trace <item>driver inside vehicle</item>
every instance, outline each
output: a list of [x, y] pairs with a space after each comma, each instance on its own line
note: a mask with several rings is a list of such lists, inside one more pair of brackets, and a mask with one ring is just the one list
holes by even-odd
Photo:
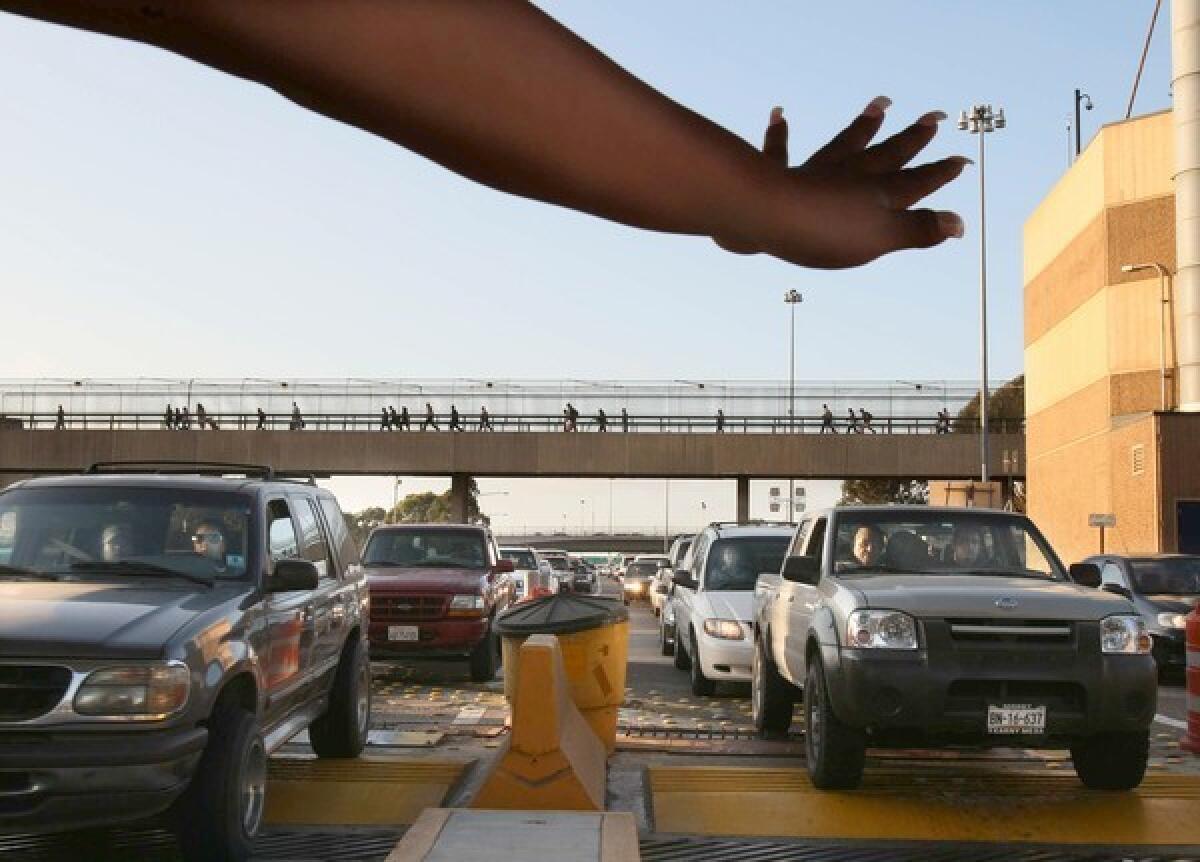
[[874, 525], [867, 524], [859, 527], [854, 534], [852, 549], [852, 561], [862, 566], [872, 566], [880, 564], [884, 558], [885, 542], [882, 531]]
[[223, 571], [226, 566], [226, 540], [220, 525], [211, 520], [204, 520], [197, 525], [191, 537], [193, 545], [193, 551], [211, 561], [218, 569]]

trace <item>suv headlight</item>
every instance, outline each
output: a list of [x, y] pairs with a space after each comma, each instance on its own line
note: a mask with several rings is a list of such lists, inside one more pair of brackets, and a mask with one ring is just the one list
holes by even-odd
[[890, 610], [858, 610], [850, 614], [847, 623], [847, 646], [852, 648], [869, 649], [897, 649], [914, 650], [918, 648], [916, 625], [915, 619], [903, 612]]
[[465, 616], [481, 616], [485, 608], [484, 597], [479, 594], [462, 594], [452, 596], [448, 611], [448, 615]]
[[741, 623], [736, 620], [711, 618], [704, 621], [704, 631], [711, 637], [730, 640], [744, 640], [745, 636]]
[[166, 716], [179, 712], [186, 705], [190, 690], [190, 673], [186, 666], [177, 663], [106, 668], [91, 673], [77, 691], [74, 702], [74, 710], [81, 715], [122, 717], [127, 716]]
[[1152, 648], [1152, 640], [1141, 617], [1130, 615], [1115, 615], [1104, 618], [1101, 622], [1101, 638], [1102, 652], [1108, 654], [1149, 654]]
[[1186, 628], [1186, 622], [1187, 614], [1179, 613], [1158, 613], [1157, 618], [1159, 625], [1165, 628], [1182, 629]]

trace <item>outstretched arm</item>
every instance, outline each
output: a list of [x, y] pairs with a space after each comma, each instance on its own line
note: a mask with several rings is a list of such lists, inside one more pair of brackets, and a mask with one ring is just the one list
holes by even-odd
[[914, 169], [905, 168], [937, 131], [933, 115], [875, 147], [868, 146], [882, 124], [886, 100], [876, 100], [826, 147], [800, 168], [787, 168], [786, 124], [774, 113], [763, 152], [649, 87], [525, 0], [0, 0], [0, 9], [156, 45], [273, 88], [304, 106], [377, 134], [489, 186], [647, 229], [707, 236], [735, 252], [770, 254], [804, 266], [849, 267], [901, 248], [930, 246], [963, 232], [957, 215], [909, 208], [959, 174], [966, 160], [949, 159]]

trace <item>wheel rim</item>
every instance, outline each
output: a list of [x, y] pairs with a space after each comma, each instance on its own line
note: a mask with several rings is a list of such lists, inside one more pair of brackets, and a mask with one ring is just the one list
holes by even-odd
[[255, 736], [246, 751], [241, 792], [243, 828], [247, 836], [253, 836], [257, 834], [261, 821], [264, 807], [266, 786], [266, 752], [261, 738]]
[[368, 730], [370, 711], [371, 674], [369, 662], [364, 662], [360, 670], [356, 706], [356, 714], [359, 728], [364, 737]]

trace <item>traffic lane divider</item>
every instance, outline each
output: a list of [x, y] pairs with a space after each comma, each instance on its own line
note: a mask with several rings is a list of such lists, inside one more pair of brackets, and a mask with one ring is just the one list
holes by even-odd
[[268, 763], [265, 823], [274, 826], [359, 825], [386, 826], [412, 824], [424, 809], [441, 805], [473, 761], [360, 757], [356, 759], [275, 758]]
[[640, 857], [636, 820], [632, 814], [625, 812], [566, 812], [427, 809], [387, 857], [386, 862], [423, 862], [434, 859], [494, 858], [532, 860], [571, 858], [599, 862], [636, 862]]
[[1200, 846], [1200, 776], [1151, 775], [1133, 792], [1088, 791], [1071, 775], [994, 770], [968, 773], [961, 771], [868, 770], [863, 789], [847, 792], [822, 791], [813, 787], [802, 769], [652, 767], [648, 770], [656, 832], [713, 835], [839, 839], [967, 841], [1063, 844]]

